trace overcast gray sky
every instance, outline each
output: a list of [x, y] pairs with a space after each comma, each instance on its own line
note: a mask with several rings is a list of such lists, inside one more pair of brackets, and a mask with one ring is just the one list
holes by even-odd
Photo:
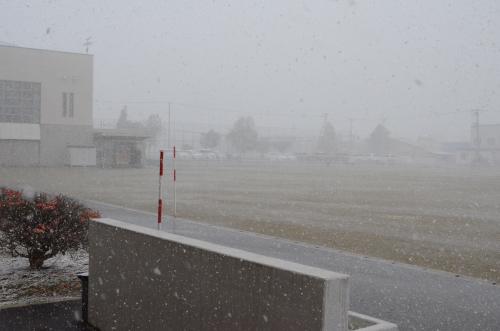
[[483, 108], [489, 110], [481, 116], [485, 123], [500, 123], [500, 0], [459, 1], [413, 0], [264, 1], [130, 1], [126, 0], [50, 1], [0, 0], [0, 40], [21, 46], [83, 52], [85, 38], [92, 36], [90, 51], [94, 56], [94, 117], [103, 119], [116, 118], [122, 105], [127, 104], [132, 118], [144, 117], [153, 112], [166, 116], [167, 101], [174, 101], [173, 107], [179, 122], [195, 121], [208, 127], [230, 125], [239, 115], [253, 115], [258, 125], [269, 128], [278, 127], [288, 130], [317, 130], [321, 124], [321, 114], [326, 113], [339, 132], [348, 132], [349, 118], [364, 119], [354, 121], [355, 134], [366, 135], [384, 117], [386, 125], [395, 136], [415, 138], [419, 135], [433, 135], [443, 139], [468, 138], [472, 116], [468, 112], [433, 117], [430, 112], [447, 113], [460, 109]]

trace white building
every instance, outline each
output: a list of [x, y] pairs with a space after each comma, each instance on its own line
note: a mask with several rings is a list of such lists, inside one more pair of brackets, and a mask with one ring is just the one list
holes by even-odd
[[19, 47], [10, 45], [0, 45], [0, 166], [32, 165], [52, 166], [79, 163], [83, 165], [95, 165], [95, 150], [93, 143], [92, 97], [93, 89], [93, 59], [91, 55]]

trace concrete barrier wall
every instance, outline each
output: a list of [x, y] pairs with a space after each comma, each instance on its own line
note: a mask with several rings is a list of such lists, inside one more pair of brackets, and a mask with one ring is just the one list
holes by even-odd
[[348, 292], [348, 277], [341, 274], [263, 256], [180, 236], [128, 224], [108, 219], [101, 219], [90, 224], [89, 305], [89, 322], [102, 330], [289, 330], [347, 330]]

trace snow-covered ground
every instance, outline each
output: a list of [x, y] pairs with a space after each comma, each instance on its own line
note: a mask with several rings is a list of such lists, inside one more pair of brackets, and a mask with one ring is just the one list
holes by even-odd
[[85, 251], [81, 250], [74, 253], [63, 255], [59, 255], [45, 261], [44, 266], [41, 270], [30, 270], [27, 258], [18, 257], [14, 258], [0, 252], [0, 308], [2, 307], [24, 303], [30, 303], [50, 301], [62, 299], [70, 297], [78, 297], [80, 294], [80, 285], [76, 274], [80, 272], [84, 272], [88, 271], [88, 255]]

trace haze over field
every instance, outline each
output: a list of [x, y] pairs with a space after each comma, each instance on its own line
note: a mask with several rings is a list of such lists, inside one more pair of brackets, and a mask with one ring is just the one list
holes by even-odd
[[205, 130], [227, 128], [241, 115], [252, 115], [261, 130], [309, 134], [317, 132], [322, 122], [321, 115], [326, 112], [338, 131], [345, 134], [349, 131], [349, 118], [353, 118], [355, 135], [367, 136], [379, 122], [384, 122], [395, 136], [412, 138], [427, 134], [442, 140], [469, 140], [471, 117], [467, 111], [438, 116], [434, 114], [479, 108], [489, 110], [482, 114], [482, 123], [500, 122], [500, 19], [500, 2], [493, 0], [473, 1], [313, 1], [256, 1], [244, 2], [222, 1], [47, 1], [28, 2], [1, 0], [0, 41], [23, 46], [85, 53], [84, 41], [90, 37], [89, 53], [94, 54], [94, 119], [115, 120], [121, 108], [127, 104], [131, 119], [142, 119], [154, 112], [166, 117], [167, 101], [171, 102], [179, 126], [186, 122]]

